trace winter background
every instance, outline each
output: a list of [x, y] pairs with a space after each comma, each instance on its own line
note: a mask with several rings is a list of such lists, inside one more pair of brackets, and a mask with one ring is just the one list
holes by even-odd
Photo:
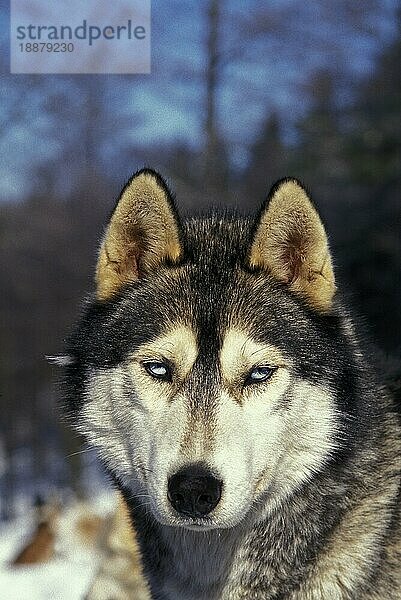
[[[56, 372], [43, 357], [61, 352], [62, 341], [77, 316], [81, 298], [93, 289], [93, 273], [99, 236], [121, 188], [132, 172], [145, 165], [157, 168], [172, 181], [182, 213], [199, 213], [214, 204], [248, 213], [256, 209], [276, 179], [289, 175], [300, 178], [308, 187], [327, 224], [339, 278], [367, 332], [396, 369], [401, 359], [401, 141], [400, 32], [401, 6], [399, 0], [342, 0], [243, 2], [237, 0], [152, 1], [152, 73], [148, 75], [10, 75], [8, 43], [9, 13], [0, 3], [0, 292], [0, 597], [8, 600], [83, 599], [98, 560], [97, 549], [76, 536], [76, 524], [86, 507], [103, 520], [113, 509], [113, 496], [93, 454], [82, 447], [82, 442], [58, 419]], [[58, 506], [59, 514], [51, 555], [39, 564], [12, 564], [32, 537], [47, 507]]]

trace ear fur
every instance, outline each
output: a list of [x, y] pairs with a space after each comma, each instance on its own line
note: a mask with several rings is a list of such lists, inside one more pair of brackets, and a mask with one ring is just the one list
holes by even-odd
[[303, 186], [296, 179], [285, 179], [276, 183], [273, 187], [258, 220], [249, 256], [249, 263], [251, 267], [264, 269], [270, 272], [275, 279], [288, 285], [290, 290], [300, 296], [311, 306], [321, 312], [327, 312], [331, 307], [335, 289], [334, 274], [326, 234], [319, 216]]
[[106, 230], [99, 254], [96, 273], [97, 297], [101, 300], [108, 300], [126, 284], [137, 279], [143, 274], [158, 266], [165, 260], [176, 261], [180, 258], [182, 252], [180, 240], [180, 227], [170, 191], [161, 176], [149, 169], [144, 169], [134, 174], [123, 190]]

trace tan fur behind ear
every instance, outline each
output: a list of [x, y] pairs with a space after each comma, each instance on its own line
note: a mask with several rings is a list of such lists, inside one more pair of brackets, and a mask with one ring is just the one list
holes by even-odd
[[107, 300], [123, 286], [159, 264], [165, 259], [178, 260], [181, 254], [178, 225], [169, 197], [169, 193], [161, 178], [151, 171], [142, 171], [132, 178], [123, 191], [106, 231], [100, 250], [96, 271], [97, 293], [98, 300]]
[[334, 276], [327, 238], [323, 225], [305, 190], [296, 180], [284, 180], [273, 190], [270, 201], [261, 216], [252, 245], [249, 259], [251, 266], [266, 269], [279, 281], [287, 284], [292, 291], [300, 295], [314, 308], [321, 311], [330, 310], [335, 289]]

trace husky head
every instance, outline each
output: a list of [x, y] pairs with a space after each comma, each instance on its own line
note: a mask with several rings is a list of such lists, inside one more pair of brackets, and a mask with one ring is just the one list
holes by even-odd
[[141, 502], [160, 523], [192, 529], [230, 528], [262, 506], [270, 510], [324, 469], [345, 440], [341, 417], [345, 402], [349, 345], [334, 303], [335, 283], [325, 230], [304, 188], [293, 178], [277, 182], [254, 222], [232, 216], [203, 218], [181, 222], [165, 182], [153, 171], [143, 170], [134, 175], [124, 189], [105, 232], [98, 259], [96, 297], [90, 302], [68, 344], [68, 406], [76, 427], [97, 450], [107, 469], [126, 496]]

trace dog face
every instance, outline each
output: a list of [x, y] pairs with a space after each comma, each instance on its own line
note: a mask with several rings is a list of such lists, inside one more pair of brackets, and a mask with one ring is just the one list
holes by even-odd
[[89, 305], [69, 343], [70, 364], [66, 367], [70, 409], [75, 425], [98, 450], [105, 466], [128, 495], [135, 496], [161, 523], [193, 529], [224, 528], [236, 525], [259, 505], [272, 508], [317, 473], [340, 447], [345, 435], [341, 417], [344, 374], [346, 370], [346, 342], [333, 307], [334, 279], [324, 229], [304, 189], [292, 179], [276, 185], [255, 223], [231, 217], [195, 220], [180, 224], [164, 181], [151, 171], [141, 171], [128, 184], [111, 219], [100, 252], [97, 273], [97, 298]]

